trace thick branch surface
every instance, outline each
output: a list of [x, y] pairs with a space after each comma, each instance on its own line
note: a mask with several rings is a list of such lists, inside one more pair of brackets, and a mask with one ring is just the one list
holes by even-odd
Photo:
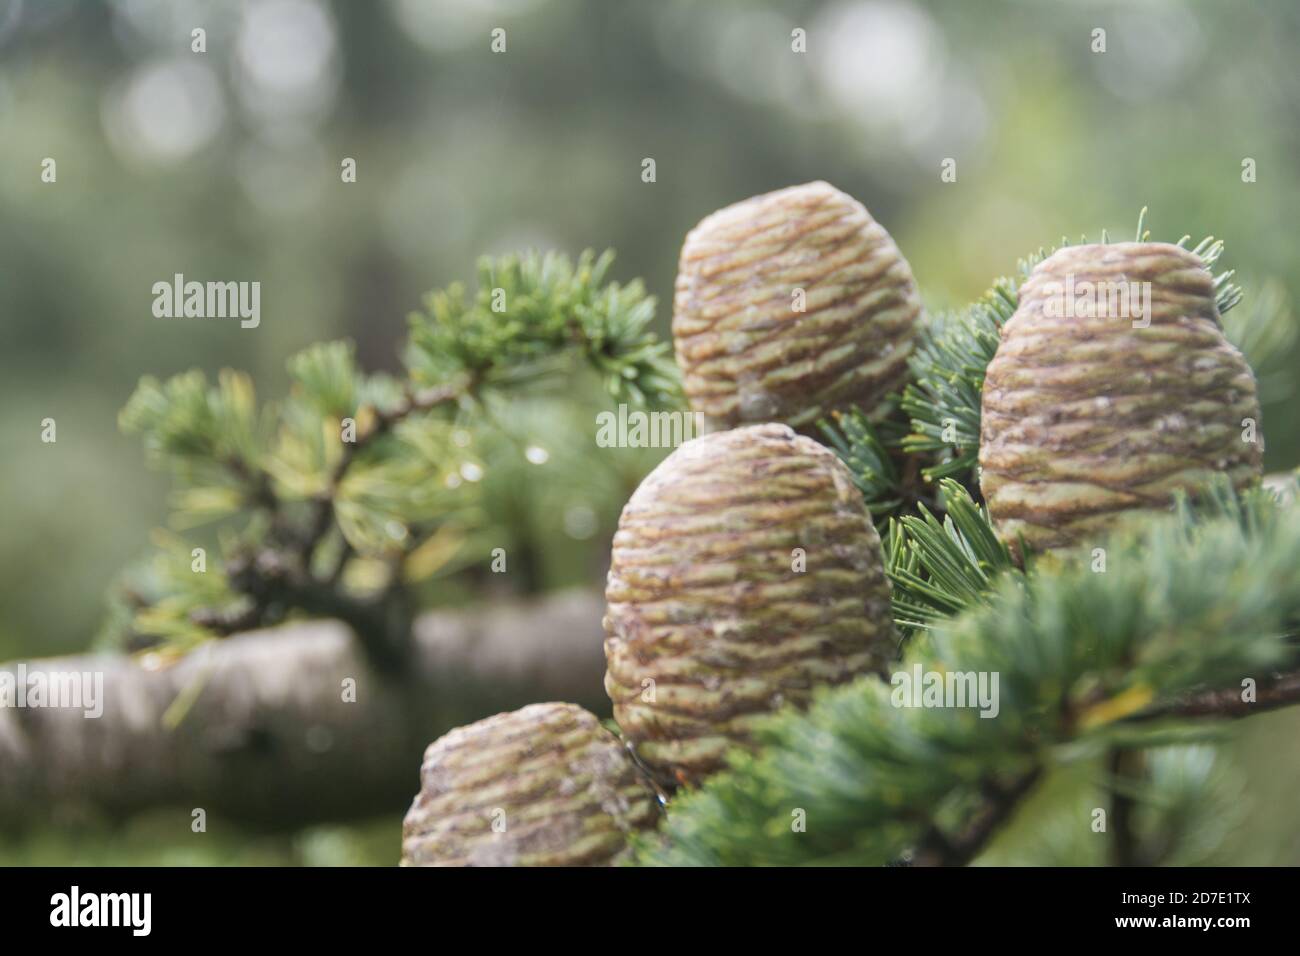
[[[118, 817], [159, 806], [198, 808], [255, 826], [283, 828], [403, 810], [418, 788], [418, 772], [424, 747], [450, 727], [538, 700], [567, 700], [603, 711], [602, 601], [594, 592], [572, 592], [529, 603], [423, 615], [416, 621], [414, 653], [406, 672], [394, 678], [375, 671], [350, 631], [338, 622], [320, 621], [243, 634], [212, 643], [166, 670], [150, 671], [121, 656], [84, 656], [28, 662], [28, 672], [102, 671], [104, 713], [88, 720], [80, 709], [0, 708], [0, 827], [74, 816], [88, 809]], [[163, 717], [180, 695], [197, 694], [180, 724], [169, 731]], [[355, 702], [344, 701], [345, 679], [355, 679]]]

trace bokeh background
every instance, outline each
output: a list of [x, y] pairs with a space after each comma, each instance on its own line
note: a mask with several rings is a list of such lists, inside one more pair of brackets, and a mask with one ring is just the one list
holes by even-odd
[[[1270, 276], [1294, 296], [1300, 289], [1295, 223], [1300, 220], [1300, 7], [1292, 2], [925, 2], [918, 0], [691, 2], [684, 0], [387, 0], [365, 4], [316, 0], [0, 0], [0, 659], [74, 652], [90, 647], [102, 625], [105, 594], [121, 568], [148, 550], [150, 530], [166, 521], [165, 486], [115, 420], [139, 377], [229, 366], [250, 371], [264, 396], [285, 390], [284, 359], [311, 342], [349, 336], [367, 367], [395, 370], [406, 321], [425, 291], [472, 275], [479, 254], [525, 249], [617, 248], [617, 278], [642, 277], [660, 301], [658, 322], [666, 334], [677, 253], [685, 232], [711, 210], [756, 193], [823, 178], [861, 199], [892, 233], [911, 262], [929, 309], [963, 304], [1028, 253], [1065, 235], [1131, 234], [1145, 204], [1154, 238], [1221, 236], [1248, 295]], [[174, 839], [147, 817], [123, 826], [0, 835], [0, 862], [393, 862], [395, 820], [269, 836], [225, 831], [201, 841]], [[504, 475], [495, 488], [504, 532], [525, 544], [533, 561], [522, 590], [598, 583], [617, 509], [653, 459], [631, 457], [579, 488], [539, 467], [526, 482]], [[1240, 725], [1231, 752], [1249, 802], [1228, 862], [1300, 862], [1300, 718], [1279, 714]], [[155, 320], [150, 286], [179, 272], [191, 278], [261, 281], [262, 325], [253, 331], [231, 321]], [[1262, 411], [1269, 469], [1300, 464], [1296, 397], [1278, 394]], [[443, 584], [446, 602], [475, 601], [473, 581]], [[57, 419], [58, 444], [39, 443], [39, 422]], [[489, 52], [490, 30], [506, 29], [507, 53]], [[357, 183], [340, 182], [342, 158], [357, 160]], [[943, 159], [957, 159], [958, 182], [940, 183]], [[43, 158], [57, 160], [57, 184], [40, 182]], [[193, 28], [207, 30], [207, 53], [190, 52]], [[806, 29], [807, 53], [791, 52], [792, 29]], [[643, 158], [656, 159], [657, 182], [641, 182]], [[1241, 162], [1255, 159], [1259, 181], [1242, 183]], [[1093, 29], [1106, 29], [1106, 53], [1091, 52]]]

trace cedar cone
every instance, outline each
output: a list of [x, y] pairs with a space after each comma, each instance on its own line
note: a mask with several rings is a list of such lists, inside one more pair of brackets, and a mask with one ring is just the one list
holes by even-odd
[[[1166, 510], [1176, 489], [1201, 487], [1216, 473], [1227, 473], [1237, 488], [1256, 483], [1262, 471], [1262, 440], [1254, 436], [1260, 413], [1254, 376], [1247, 362], [1222, 334], [1211, 273], [1194, 253], [1162, 242], [1067, 246], [1037, 265], [1020, 290], [1018, 309], [1001, 331], [1001, 343], [987, 371], [982, 402], [980, 486], [999, 534], [1014, 547], [1019, 535], [1033, 551], [1044, 551], [1092, 541], [1124, 512]], [[1125, 309], [1119, 283], [1149, 283], [1149, 327], [1141, 327], [1140, 292]], [[1085, 281], [1098, 293], [1089, 299]]]
[[[681, 254], [674, 301], [673, 337], [687, 397], [709, 431], [754, 422], [781, 421], [804, 431], [813, 428], [817, 419], [855, 404], [875, 418], [885, 395], [902, 387], [921, 304], [909, 265], [889, 235], [858, 201], [822, 181], [757, 196], [712, 213], [687, 235]], [[804, 311], [796, 311], [795, 290], [804, 290]]]
[[645, 479], [624, 508], [614, 540], [606, 593], [606, 686], [619, 725], [640, 759], [663, 784], [694, 783], [723, 765], [723, 754], [732, 744], [748, 742], [754, 721], [785, 703], [806, 704], [816, 687], [838, 684], [883, 666], [894, 650], [889, 583], [884, 573], [881, 542], [847, 468], [827, 449], [781, 424], [764, 424], [710, 434], [684, 443]]
[[404, 820], [401, 866], [563, 866], [611, 864], [623, 856], [629, 832], [652, 829], [659, 820], [658, 796], [623, 745], [588, 711], [568, 703], [544, 703], [497, 715], [448, 732], [428, 747], [421, 770], [421, 788]]

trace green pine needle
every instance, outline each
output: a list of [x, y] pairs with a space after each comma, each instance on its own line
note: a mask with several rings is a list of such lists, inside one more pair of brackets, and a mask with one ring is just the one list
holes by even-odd
[[478, 290], [471, 301], [460, 282], [426, 297], [426, 314], [412, 314], [406, 361], [415, 383], [434, 386], [461, 375], [487, 386], [525, 383], [555, 378], [571, 367], [573, 358], [579, 358], [600, 375], [612, 399], [637, 404], [677, 402], [679, 378], [669, 345], [649, 330], [656, 306], [639, 279], [625, 286], [607, 280], [614, 254], [608, 250], [598, 258], [589, 249], [574, 263], [558, 252], [479, 260]]
[[885, 542], [886, 570], [893, 585], [893, 602], [896, 625], [905, 634], [918, 629], [928, 629], [938, 622], [986, 601], [996, 578], [1006, 572], [1020, 573], [1007, 546], [1000, 541], [992, 527], [986, 509], [975, 503], [965, 488], [950, 479], [941, 479], [940, 488], [946, 513], [942, 521], [922, 504], [918, 514], [891, 519]]
[[834, 412], [831, 420], [821, 419], [817, 423], [830, 446], [847, 466], [873, 518], [877, 521], [898, 508], [903, 502], [900, 477], [890, 453], [890, 446], [897, 447], [903, 426], [893, 422], [887, 414], [882, 422], [873, 423], [859, 407], [845, 412]]
[[982, 298], [962, 312], [941, 315], [925, 334], [910, 364], [916, 381], [905, 386], [900, 408], [911, 418], [911, 432], [902, 442], [905, 451], [938, 457], [936, 463], [922, 470], [927, 480], [971, 475], [977, 461], [984, 376], [1000, 342], [1000, 329], [1016, 310], [1017, 288], [1011, 279], [998, 279]]

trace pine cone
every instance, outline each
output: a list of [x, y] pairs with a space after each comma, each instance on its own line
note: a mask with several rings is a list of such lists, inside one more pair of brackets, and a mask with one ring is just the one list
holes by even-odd
[[658, 796], [620, 741], [586, 710], [568, 703], [543, 703], [504, 713], [450, 731], [428, 747], [421, 770], [421, 788], [403, 822], [402, 866], [550, 866], [607, 865], [621, 858], [629, 832], [654, 828], [659, 818]]
[[[1034, 552], [1094, 542], [1123, 512], [1167, 509], [1176, 489], [1202, 487], [1215, 473], [1227, 473], [1237, 488], [1257, 482], [1262, 468], [1262, 439], [1249, 440], [1260, 416], [1254, 376], [1247, 362], [1222, 334], [1211, 274], [1195, 254], [1164, 242], [1066, 246], [1038, 265], [1020, 290], [1018, 309], [1002, 330], [1000, 346], [988, 369], [983, 394], [979, 484], [1000, 535], [1014, 546], [1019, 534]], [[1149, 327], [1143, 327], [1140, 287], [1128, 283], [1149, 283]], [[1128, 291], [1128, 308], [1119, 293]]]
[[[921, 302], [909, 266], [888, 234], [856, 200], [824, 182], [813, 182], [748, 199], [710, 215], [688, 234], [681, 255], [674, 302], [673, 334], [687, 398], [709, 430], [756, 422], [780, 421], [804, 430], [834, 410], [858, 404], [871, 416], [887, 393], [898, 389], [905, 379]], [[804, 311], [796, 311], [796, 290], [802, 290]]]
[[783, 425], [765, 424], [710, 434], [683, 444], [644, 480], [624, 509], [614, 541], [606, 594], [606, 685], [620, 727], [640, 759], [664, 784], [693, 783], [722, 766], [727, 747], [748, 741], [754, 720], [786, 703], [805, 704], [816, 687], [844, 682], [881, 666], [894, 650], [889, 583], [884, 574], [881, 543], [847, 468], [830, 451]]

